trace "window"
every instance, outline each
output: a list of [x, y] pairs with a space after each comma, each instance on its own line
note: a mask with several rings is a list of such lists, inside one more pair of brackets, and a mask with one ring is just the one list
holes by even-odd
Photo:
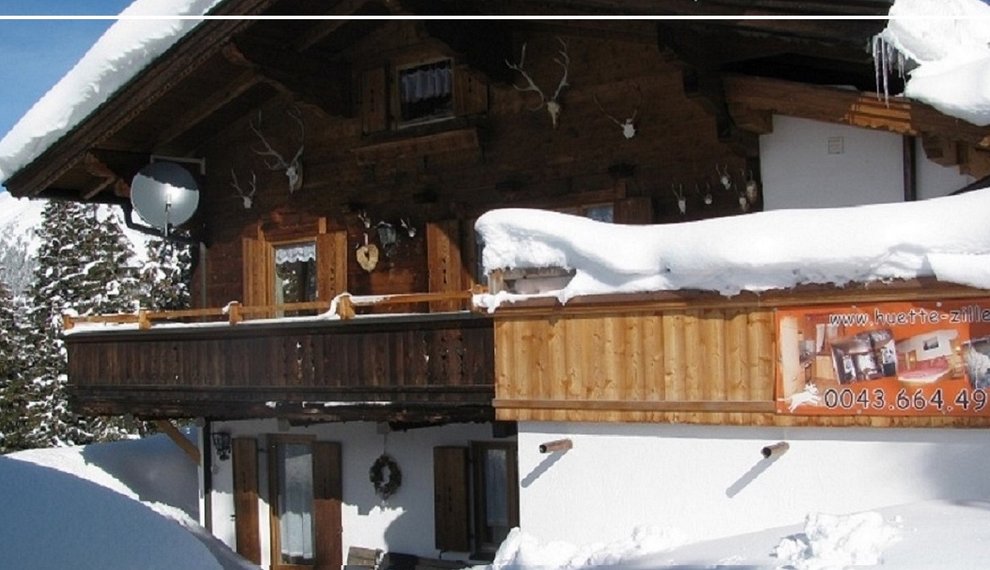
[[305, 440], [275, 440], [272, 445], [270, 458], [274, 463], [274, 473], [272, 505], [273, 515], [273, 535], [277, 540], [272, 549], [273, 567], [284, 565], [312, 565], [315, 559], [314, 541], [313, 492], [313, 460], [310, 442]]
[[316, 259], [317, 253], [315, 240], [301, 243], [274, 245], [274, 282], [275, 304], [295, 303], [313, 301], [317, 299], [317, 280]]
[[402, 125], [417, 124], [453, 116], [453, 75], [452, 62], [449, 58], [422, 64], [397, 69], [397, 77], [399, 108], [399, 120]]
[[599, 221], [612, 223], [614, 220], [614, 206], [612, 202], [607, 203], [591, 204], [567, 208], [563, 208], [557, 211], [564, 213], [576, 215]]
[[474, 507], [474, 549], [478, 556], [488, 558], [492, 556], [513, 527], [518, 526], [518, 490], [516, 458], [516, 448], [514, 443], [472, 442], [473, 499]]
[[436, 546], [441, 551], [471, 552], [471, 557], [479, 559], [491, 559], [511, 528], [519, 526], [517, 455], [515, 442], [472, 442], [470, 448], [441, 446], [434, 449], [435, 532]]
[[341, 478], [340, 444], [333, 442], [316, 441], [313, 437], [282, 435], [269, 436], [269, 496], [271, 528], [271, 570], [298, 570], [308, 568], [340, 567], [341, 563]]
[[[317, 231], [310, 232], [291, 232], [299, 235], [287, 235], [275, 240], [259, 231], [258, 237], [242, 237], [243, 273], [243, 304], [255, 307], [267, 307], [289, 303], [320, 301], [328, 303], [337, 294], [347, 289], [347, 241], [346, 230]], [[263, 314], [267, 317], [284, 316], [273, 311]], [[291, 312], [286, 314], [293, 315], [301, 313]]]

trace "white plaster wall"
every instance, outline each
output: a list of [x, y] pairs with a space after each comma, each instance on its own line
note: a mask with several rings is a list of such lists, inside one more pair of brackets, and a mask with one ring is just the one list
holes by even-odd
[[[679, 530], [694, 539], [714, 538], [801, 522], [811, 512], [846, 513], [933, 498], [964, 499], [990, 497], [990, 457], [986, 453], [986, 430], [823, 428], [762, 428], [633, 424], [521, 423], [518, 428], [521, 528], [543, 541], [562, 540], [584, 544], [629, 538], [635, 526], [648, 525]], [[573, 449], [562, 453], [539, 455], [538, 444], [561, 438], [572, 438]], [[764, 459], [760, 449], [779, 440], [789, 442], [790, 449], [774, 461]]]
[[974, 177], [960, 173], [958, 167], [945, 167], [926, 159], [920, 138], [915, 140], [915, 148], [917, 160], [916, 180], [919, 199], [924, 199], [948, 195], [976, 181]]
[[[490, 424], [457, 424], [381, 434], [377, 423], [361, 422], [325, 424], [281, 430], [275, 420], [214, 422], [213, 431], [229, 431], [233, 437], [257, 437], [260, 451], [265, 449], [267, 434], [311, 434], [319, 440], [341, 442], [342, 468], [342, 496], [343, 553], [345, 557], [350, 546], [382, 549], [430, 557], [442, 557], [434, 547], [434, 524], [433, 447], [443, 445], [467, 446], [470, 441], [494, 441]], [[215, 463], [213, 502], [213, 533], [231, 547], [235, 547], [231, 460]], [[378, 499], [369, 480], [369, 468], [386, 447], [403, 472], [400, 490], [384, 504]], [[270, 547], [268, 506], [267, 452], [259, 455], [259, 484], [261, 491], [259, 506], [263, 562], [270, 560]], [[443, 553], [442, 558], [464, 558], [467, 553]]]
[[[903, 201], [903, 144], [901, 135], [886, 132], [785, 116], [775, 115], [773, 119], [773, 132], [760, 137], [760, 154], [764, 209], [839, 207], [855, 205]], [[973, 178], [959, 174], [958, 169], [943, 167], [928, 160], [919, 145], [917, 149], [917, 183], [919, 199], [945, 195], [972, 182]], [[842, 139], [842, 154], [829, 154], [829, 138]]]

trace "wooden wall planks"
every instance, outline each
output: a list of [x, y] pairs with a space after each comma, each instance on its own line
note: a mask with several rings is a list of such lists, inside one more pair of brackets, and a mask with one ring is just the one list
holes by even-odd
[[775, 413], [775, 332], [773, 307], [739, 307], [650, 310], [646, 303], [637, 310], [627, 307], [610, 312], [557, 311], [511, 310], [495, 317], [495, 407], [498, 420], [517, 421], [642, 422], [730, 425], [918, 427], [990, 427], [990, 417], [952, 417], [792, 416]]

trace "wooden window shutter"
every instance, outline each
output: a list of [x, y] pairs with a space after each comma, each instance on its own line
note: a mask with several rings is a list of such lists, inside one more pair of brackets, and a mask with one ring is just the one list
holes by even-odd
[[236, 551], [248, 561], [261, 565], [261, 548], [259, 524], [258, 495], [259, 497], [258, 482], [257, 443], [254, 438], [234, 438], [232, 448], [232, 460], [234, 491], [234, 504]]
[[462, 264], [462, 287], [466, 289], [474, 288], [478, 284], [480, 279], [479, 271], [480, 264], [478, 242], [478, 237], [474, 227], [476, 218], [466, 220], [461, 227], [461, 236], [460, 236]]
[[242, 238], [243, 262], [243, 304], [247, 306], [259, 306], [272, 305], [274, 301], [274, 261], [272, 248], [264, 239]]
[[471, 547], [469, 529], [470, 525], [468, 475], [468, 447], [439, 446], [434, 448], [434, 491], [435, 547], [442, 551], [469, 551]]
[[336, 442], [314, 442], [312, 447], [313, 451], [314, 518], [315, 522], [315, 568], [319, 570], [340, 569], [342, 564], [342, 517], [341, 513], [342, 493], [341, 470], [341, 445]]
[[[463, 280], [463, 272], [459, 240], [460, 226], [458, 220], [449, 220], [426, 224], [426, 237], [427, 245], [429, 292], [455, 292], [465, 290], [466, 286]], [[430, 303], [430, 310], [435, 312], [460, 310], [462, 303], [456, 299], [449, 301], [436, 301]]]
[[635, 197], [623, 198], [615, 201], [613, 216], [615, 223], [628, 224], [651, 224], [654, 222], [653, 217], [653, 207], [651, 198], [647, 196]]
[[488, 111], [488, 83], [480, 73], [465, 65], [457, 65], [454, 71], [454, 111], [456, 115], [468, 115], [484, 113]]
[[388, 97], [386, 71], [384, 67], [366, 70], [362, 75], [361, 84], [361, 113], [363, 134], [367, 134], [385, 130], [388, 126]]
[[330, 301], [334, 296], [347, 290], [347, 237], [346, 230], [340, 230], [317, 235], [317, 267], [318, 301]]

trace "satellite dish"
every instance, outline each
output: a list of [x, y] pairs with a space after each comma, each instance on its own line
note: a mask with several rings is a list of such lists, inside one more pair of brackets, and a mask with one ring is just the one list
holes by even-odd
[[140, 170], [135, 176], [131, 184], [131, 203], [140, 216], [149, 224], [166, 231], [171, 227], [178, 226], [188, 221], [195, 212], [198, 204], [199, 193], [196, 181], [190, 172], [176, 163], [163, 161], [149, 164]]

